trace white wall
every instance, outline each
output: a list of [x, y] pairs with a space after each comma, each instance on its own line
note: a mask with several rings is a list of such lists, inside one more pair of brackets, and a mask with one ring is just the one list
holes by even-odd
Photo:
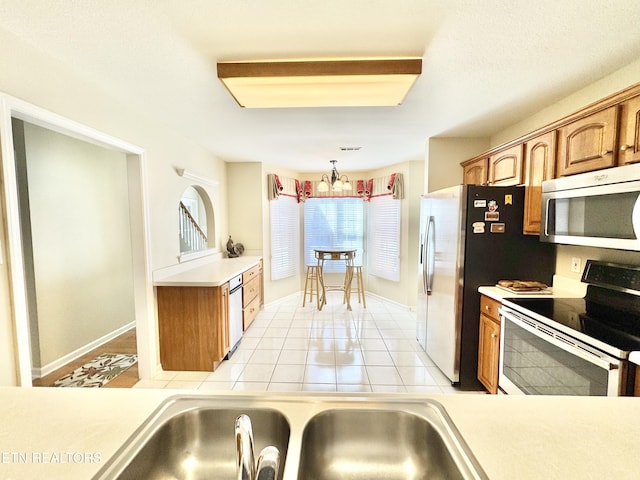
[[[179, 251], [177, 206], [183, 192], [193, 182], [178, 175], [175, 168], [185, 168], [202, 176], [217, 181], [218, 185], [203, 185], [214, 206], [217, 233], [221, 236], [227, 233], [226, 178], [225, 163], [189, 139], [167, 128], [161, 119], [151, 117], [131, 104], [124, 103], [88, 81], [70, 65], [52, 59], [5, 31], [0, 30], [0, 62], [4, 67], [0, 76], [0, 91], [91, 127], [144, 149], [147, 181], [145, 194], [148, 202], [150, 248], [149, 261], [152, 270], [177, 264]], [[3, 261], [0, 267], [0, 385], [15, 385], [17, 381], [16, 373], [15, 336], [12, 320], [5, 232], [6, 211], [2, 205], [3, 220], [0, 224], [1, 254]]]
[[26, 165], [28, 180], [29, 206], [37, 312], [38, 332], [37, 344], [31, 347], [39, 349], [40, 364], [34, 363], [34, 367], [42, 367], [134, 321], [133, 281], [126, 156], [25, 122], [24, 131]]

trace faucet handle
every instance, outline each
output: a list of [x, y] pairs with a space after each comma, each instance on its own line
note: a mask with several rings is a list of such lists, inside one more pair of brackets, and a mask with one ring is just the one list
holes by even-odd
[[254, 457], [254, 449], [252, 427], [250, 417], [244, 414], [238, 416], [235, 422], [236, 456], [236, 464], [237, 480], [256, 480], [256, 469]]
[[257, 473], [256, 480], [276, 480], [278, 475], [280, 458], [280, 453], [277, 447], [273, 446], [268, 446], [260, 451], [257, 463]]

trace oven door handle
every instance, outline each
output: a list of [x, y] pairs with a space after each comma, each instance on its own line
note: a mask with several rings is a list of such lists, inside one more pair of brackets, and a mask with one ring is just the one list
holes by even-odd
[[[591, 348], [586, 344], [561, 333], [546, 325], [533, 319], [520, 317], [516, 312], [502, 308], [499, 311], [501, 317], [501, 321], [509, 320], [530, 333], [549, 342], [553, 345], [567, 352], [608, 371], [616, 370], [620, 368], [620, 360], [616, 359], [605, 354], [590, 353]], [[539, 329], [532, 325], [540, 325], [543, 329]], [[553, 330], [555, 335], [548, 333]]]
[[640, 239], [640, 193], [634, 205], [632, 212], [632, 225], [636, 239]]

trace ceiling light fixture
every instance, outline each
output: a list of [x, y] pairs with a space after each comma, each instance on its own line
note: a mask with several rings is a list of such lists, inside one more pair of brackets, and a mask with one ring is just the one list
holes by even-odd
[[319, 183], [317, 188], [318, 192], [328, 192], [330, 184], [333, 191], [340, 191], [344, 190], [348, 191], [352, 190], [352, 186], [347, 176], [345, 175], [340, 175], [336, 167], [337, 160], [329, 160], [332, 164], [331, 176], [324, 174], [322, 176], [321, 182]]
[[370, 106], [395, 106], [401, 104], [422, 70], [422, 58], [393, 58], [391, 59], [356, 59], [350, 60], [223, 62], [217, 64], [218, 77], [241, 107], [254, 108], [287, 107]]

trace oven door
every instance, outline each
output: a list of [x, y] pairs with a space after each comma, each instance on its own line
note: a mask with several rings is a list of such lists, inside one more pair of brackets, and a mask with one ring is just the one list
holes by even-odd
[[621, 387], [622, 371], [627, 363], [603, 353], [586, 344], [575, 339], [544, 324], [505, 307], [500, 309], [501, 317], [501, 337], [499, 379], [499, 387], [507, 394], [606, 396], [618, 396], [624, 394]]

